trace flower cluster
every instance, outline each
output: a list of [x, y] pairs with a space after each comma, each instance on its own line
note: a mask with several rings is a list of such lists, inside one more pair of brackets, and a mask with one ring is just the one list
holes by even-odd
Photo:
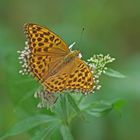
[[20, 55], [18, 59], [21, 60], [19, 62], [22, 66], [22, 70], [19, 71], [19, 73], [23, 74], [21, 75], [26, 75], [30, 73], [30, 69], [28, 63], [29, 57], [30, 59], [31, 52], [29, 48], [28, 42], [25, 42], [25, 46], [24, 50], [20, 51], [18, 51], [16, 52], [20, 54]]
[[102, 87], [101, 86], [99, 83], [99, 78], [103, 72], [104, 74], [107, 69], [106, 64], [113, 62], [115, 59], [116, 58], [111, 58], [109, 54], [104, 56], [103, 54], [98, 54], [100, 55], [93, 55], [93, 57], [91, 57], [91, 58], [87, 60], [87, 63], [91, 69], [92, 72], [94, 77], [94, 82], [95, 86], [94, 91], [97, 90], [98, 90]]

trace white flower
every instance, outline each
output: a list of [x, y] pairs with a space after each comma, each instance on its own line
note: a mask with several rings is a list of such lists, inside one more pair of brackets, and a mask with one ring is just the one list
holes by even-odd
[[113, 62], [115, 59], [116, 58], [111, 58], [109, 54], [108, 54], [104, 56], [103, 54], [99, 54], [97, 55], [93, 55], [93, 57], [89, 58], [87, 61], [87, 63], [91, 69], [94, 79], [93, 77], [94, 83], [95, 85], [94, 90], [99, 90], [101, 87], [102, 86], [98, 84], [100, 83], [99, 79], [102, 73], [105, 73], [107, 69], [106, 64]]

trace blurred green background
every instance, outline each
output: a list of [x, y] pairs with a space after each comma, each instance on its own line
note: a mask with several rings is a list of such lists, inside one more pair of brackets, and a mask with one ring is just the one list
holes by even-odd
[[[103, 75], [101, 79], [102, 89], [93, 95], [93, 101], [98, 100], [107, 100], [124, 99], [126, 103], [122, 110], [122, 116], [120, 119], [119, 115], [113, 112], [102, 118], [95, 119], [94, 117], [90, 123], [79, 121], [78, 119], [73, 122], [72, 131], [75, 140], [126, 140], [140, 140], [140, 108], [139, 110], [140, 102], [140, 26], [140, 0], [113, 0], [115, 1], [107, 0], [55, 0], [26, 0], [22, 1], [16, 0], [0, 0], [0, 134], [6, 131], [19, 120], [35, 114], [39, 114], [42, 110], [37, 109], [36, 106], [38, 102], [32, 96], [39, 84], [27, 76], [21, 76], [18, 72], [20, 68], [17, 51], [23, 49], [25, 40], [22, 27], [24, 23], [36, 23], [48, 27], [60, 36], [69, 44], [75, 41], [77, 42], [75, 49], [80, 49], [85, 60], [95, 54], [109, 54], [117, 60], [108, 66], [126, 75], [126, 78], [122, 79], [111, 78]], [[31, 136], [28, 132], [17, 136], [6, 138], [9, 140], [14, 140], [18, 139], [25, 140], [30, 139]], [[81, 41], [79, 42], [83, 26], [85, 29]], [[57, 140], [57, 135], [53, 137]]]

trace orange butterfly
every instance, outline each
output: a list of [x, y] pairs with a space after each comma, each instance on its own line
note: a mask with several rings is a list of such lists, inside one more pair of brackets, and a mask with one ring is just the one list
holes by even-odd
[[42, 84], [47, 92], [50, 93], [60, 92], [66, 90], [74, 90], [84, 92], [82, 93], [92, 92], [94, 83], [93, 76], [90, 69], [86, 63], [82, 60], [80, 58], [80, 51], [74, 50], [76, 51], [71, 51], [62, 39], [54, 33], [48, 29], [35, 24], [25, 24], [24, 29], [27, 39], [25, 50], [21, 52], [20, 59], [22, 60], [23, 64], [24, 70], [20, 72], [24, 74], [25, 73], [31, 72]]

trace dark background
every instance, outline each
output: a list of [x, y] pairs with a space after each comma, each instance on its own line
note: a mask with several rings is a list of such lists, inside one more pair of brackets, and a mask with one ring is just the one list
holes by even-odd
[[[140, 102], [140, 1], [138, 0], [76, 0], [29, 0], [20, 1], [18, 0], [0, 0], [0, 134], [6, 131], [21, 118], [27, 117], [32, 114], [41, 112], [36, 107], [37, 101], [32, 97], [34, 92], [37, 88], [39, 84], [27, 76], [21, 76], [18, 72], [20, 68], [17, 51], [23, 49], [25, 40], [22, 27], [24, 23], [36, 23], [48, 27], [64, 39], [68, 45], [75, 41], [78, 43], [74, 48], [80, 50], [85, 60], [95, 54], [109, 54], [117, 60], [108, 66], [126, 75], [126, 78], [120, 79], [109, 77], [103, 75], [101, 79], [102, 88], [93, 96], [94, 100], [107, 100], [124, 99], [126, 103], [122, 110], [122, 115], [121, 119], [117, 113], [113, 112], [102, 118], [94, 119], [89, 123], [82, 123], [77, 120], [73, 124], [73, 128], [72, 132], [76, 140], [126, 140], [136, 140], [140, 139], [140, 108], [139, 110]], [[17, 139], [26, 140], [30, 138], [30, 134], [28, 132], [17, 136], [9, 138], [7, 139], [10, 140]], [[81, 41], [79, 42], [83, 26], [85, 29]]]

